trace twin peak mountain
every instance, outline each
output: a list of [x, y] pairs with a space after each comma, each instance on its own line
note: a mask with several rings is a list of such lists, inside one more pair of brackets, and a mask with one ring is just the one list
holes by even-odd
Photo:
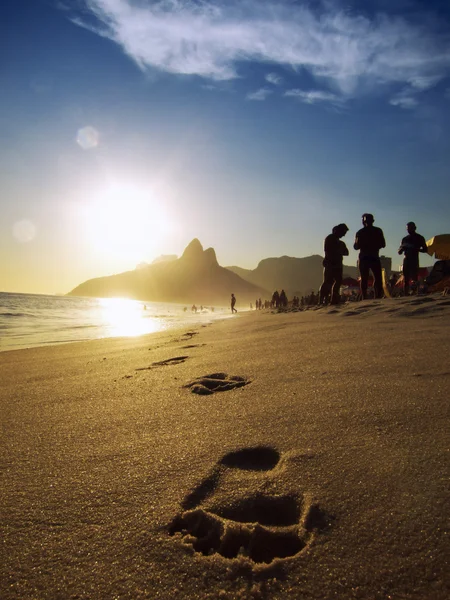
[[[306, 294], [318, 289], [322, 279], [322, 257], [317, 255], [303, 258], [284, 257], [263, 259], [253, 271], [236, 267], [221, 267], [217, 261], [215, 250], [211, 248], [204, 250], [199, 240], [194, 238], [186, 248], [180, 258], [170, 256], [148, 265], [141, 265], [135, 270], [109, 276], [92, 279], [80, 284], [68, 294], [74, 296], [109, 297], [124, 297], [147, 301], [204, 304], [202, 305], [228, 304], [232, 291], [237, 298], [239, 304], [254, 302], [257, 298], [270, 299], [273, 291], [284, 288], [289, 296]], [[356, 267], [345, 267], [345, 274], [355, 276]]]

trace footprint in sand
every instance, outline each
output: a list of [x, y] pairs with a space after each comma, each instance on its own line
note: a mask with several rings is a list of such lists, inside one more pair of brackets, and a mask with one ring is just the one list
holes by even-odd
[[191, 338], [198, 334], [198, 332], [194, 331], [190, 331], [185, 333], [181, 336], [188, 339], [193, 339]]
[[204, 344], [190, 344], [180, 347], [183, 349], [190, 349], [194, 348], [201, 347], [205, 346], [206, 344], [202, 343]]
[[270, 475], [279, 473], [280, 454], [275, 448], [261, 446], [242, 449], [225, 455], [206, 478], [185, 498], [181, 505], [183, 511], [175, 517], [169, 527], [169, 534], [192, 546], [194, 551], [206, 556], [218, 554], [227, 559], [246, 561], [251, 567], [266, 568], [275, 560], [284, 561], [296, 556], [310, 545], [316, 532], [327, 525], [324, 514], [308, 495], [289, 491], [289, 481], [286, 476], [285, 493], [272, 494], [267, 491]]
[[198, 378], [184, 386], [186, 388], [190, 388], [192, 392], [201, 395], [208, 395], [216, 392], [232, 390], [232, 389], [242, 387], [250, 383], [250, 380], [244, 377], [238, 376], [230, 376], [225, 373], [220, 372], [207, 375]]
[[171, 358], [160, 361], [154, 362], [149, 366], [134, 369], [137, 371], [148, 370], [161, 366], [164, 366], [178, 364], [185, 362], [189, 357], [187, 356], [178, 356]]

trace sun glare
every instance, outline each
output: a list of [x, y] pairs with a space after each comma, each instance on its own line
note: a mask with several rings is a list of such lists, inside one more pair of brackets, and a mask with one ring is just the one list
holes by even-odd
[[162, 203], [153, 195], [151, 191], [123, 185], [114, 185], [100, 193], [90, 204], [86, 209], [87, 227], [90, 241], [97, 250], [106, 254], [111, 258], [118, 257], [138, 262], [152, 254], [152, 247], [169, 231], [169, 225]]
[[104, 299], [99, 299], [99, 305], [102, 315], [103, 322], [109, 331], [109, 335], [120, 337], [132, 337], [155, 332], [162, 330], [164, 326], [163, 320], [149, 314], [149, 311], [144, 311], [142, 303], [130, 299], [114, 298], [106, 298]]

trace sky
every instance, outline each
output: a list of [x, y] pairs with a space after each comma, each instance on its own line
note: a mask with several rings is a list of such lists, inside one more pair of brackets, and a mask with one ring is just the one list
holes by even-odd
[[[323, 255], [323, 241], [334, 225], [344, 222], [351, 228], [344, 240], [350, 248], [364, 212], [373, 213], [387, 240], [386, 255], [392, 257], [394, 268], [401, 264], [397, 252], [407, 222], [413, 220], [426, 239], [450, 231], [450, 5], [447, 0], [238, 0], [3, 0], [0, 34], [0, 292], [64, 294], [87, 279], [130, 270], [163, 254], [179, 255], [194, 237], [206, 248], [213, 246], [220, 265], [254, 269], [264, 257]], [[356, 265], [357, 255], [352, 249], [346, 263]], [[421, 256], [421, 265], [433, 264], [433, 259]]]

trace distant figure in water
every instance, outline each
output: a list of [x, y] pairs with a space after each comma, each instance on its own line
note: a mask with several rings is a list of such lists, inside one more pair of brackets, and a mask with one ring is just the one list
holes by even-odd
[[355, 238], [354, 249], [359, 251], [358, 265], [361, 277], [360, 289], [362, 299], [367, 299], [367, 293], [369, 274], [371, 270], [374, 278], [374, 289], [376, 298], [383, 298], [382, 273], [381, 262], [379, 256], [380, 249], [385, 248], [386, 244], [383, 232], [380, 228], [373, 226], [374, 218], [372, 214], [368, 213], [363, 213], [362, 218], [363, 228], [357, 232]]
[[343, 276], [343, 256], [348, 256], [349, 252], [345, 244], [341, 239], [346, 235], [348, 228], [344, 222], [332, 228], [332, 233], [325, 238], [324, 245], [324, 252], [325, 256], [323, 262], [324, 269], [323, 274], [323, 282], [319, 291], [319, 304], [323, 304], [330, 300], [331, 305], [340, 303], [340, 288], [342, 284]]
[[234, 293], [232, 293], [231, 296], [231, 309], [232, 313], [237, 313], [237, 309], [235, 309], [236, 299]]
[[405, 296], [409, 294], [410, 284], [411, 281], [417, 282], [419, 267], [419, 252], [427, 253], [427, 249], [426, 242], [423, 236], [416, 232], [416, 226], [414, 222], [408, 222], [406, 227], [407, 229], [408, 235], [403, 238], [397, 254], [404, 254], [403, 267], [403, 275], [404, 279], [403, 288]]
[[145, 304], [144, 303], [143, 310], [147, 310], [147, 308]]

